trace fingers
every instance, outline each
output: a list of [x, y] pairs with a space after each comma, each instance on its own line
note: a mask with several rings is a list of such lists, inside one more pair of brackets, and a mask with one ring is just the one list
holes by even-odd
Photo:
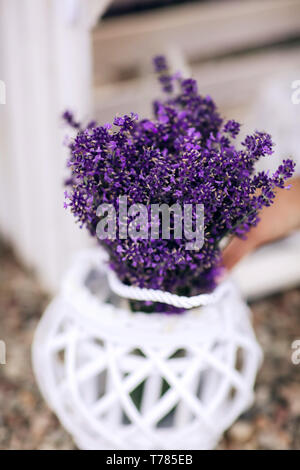
[[251, 239], [243, 240], [238, 238], [234, 238], [229, 244], [223, 251], [223, 264], [227, 270], [231, 270], [242, 258], [251, 253], [255, 249], [255, 245]]
[[242, 258], [254, 251], [257, 247], [283, 237], [300, 227], [300, 211], [299, 206], [300, 202], [300, 178], [294, 178], [292, 181], [292, 187], [290, 191], [282, 189], [277, 189], [277, 198], [272, 206], [263, 209], [260, 214], [261, 220], [257, 227], [253, 227], [248, 234], [247, 240], [242, 240], [234, 237], [227, 247], [224, 249], [223, 256], [224, 265], [227, 270], [231, 270]]

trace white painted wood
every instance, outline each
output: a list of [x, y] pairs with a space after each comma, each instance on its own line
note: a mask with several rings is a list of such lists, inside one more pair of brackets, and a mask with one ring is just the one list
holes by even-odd
[[47, 287], [53, 289], [58, 288], [60, 276], [68, 264], [73, 253], [88, 243], [86, 234], [78, 230], [71, 216], [63, 210], [63, 182], [65, 170], [66, 154], [62, 144], [66, 130], [61, 127], [60, 116], [66, 108], [75, 110], [79, 119], [91, 116], [92, 68], [91, 41], [90, 30], [107, 4], [108, 0], [81, 0], [73, 4], [80, 9], [79, 19], [74, 13], [72, 22], [63, 12], [63, 6], [72, 3], [61, 0], [9, 0], [0, 0], [1, 41], [0, 78], [6, 82], [8, 104], [1, 106], [1, 140], [0, 144], [1, 164], [1, 177], [0, 230], [13, 244], [17, 252], [25, 263], [36, 270]]
[[[296, 47], [285, 50], [277, 49], [270, 51], [257, 52], [238, 57], [233, 57], [217, 61], [209, 61], [189, 67], [190, 74], [197, 80], [199, 90], [203, 95], [208, 94], [212, 96], [220, 108], [221, 112], [231, 117], [241, 118], [243, 122], [248, 123], [250, 118], [252, 123], [246, 124], [249, 128], [254, 125], [252, 113], [256, 103], [265, 91], [263, 87], [271, 86], [272, 82], [282, 79], [282, 71], [285, 70], [285, 85], [290, 92], [290, 84], [297, 76], [300, 65], [300, 48]], [[143, 77], [131, 80], [94, 87], [94, 99], [96, 116], [103, 122], [111, 119], [118, 112], [127, 112], [134, 109], [143, 116], [149, 115], [151, 111], [150, 103], [153, 98], [158, 96], [160, 92], [155, 77], [148, 78], [145, 87], [145, 81]], [[237, 114], [232, 117], [232, 111], [237, 110]], [[272, 108], [277, 107], [275, 101]], [[257, 110], [255, 118], [259, 117]], [[270, 105], [270, 101], [266, 104]]]
[[[7, 135], [8, 119], [6, 119], [7, 115], [7, 109], [5, 104], [4, 106], [3, 101], [0, 104], [0, 225], [2, 228], [2, 233], [5, 237], [9, 232], [8, 206], [6, 198], [8, 191], [9, 167], [6, 157], [5, 159], [7, 140], [8, 136]], [[7, 76], [4, 76], [4, 53], [4, 41], [3, 18], [0, 13], [0, 78], [5, 84]], [[1, 8], [0, 11], [1, 14]]]
[[109, 4], [111, 0], [88, 0], [87, 2], [84, 0], [65, 0], [61, 1], [58, 1], [57, 4], [61, 12], [60, 17], [62, 18], [66, 25], [72, 26], [76, 26], [80, 25], [87, 30], [91, 30], [97, 23], [102, 14], [106, 8]]
[[93, 36], [94, 46], [95, 82], [96, 86], [116, 81], [119, 74], [134, 69], [141, 70], [141, 64], [147, 62], [149, 56], [173, 49], [179, 50], [184, 56], [187, 62], [195, 62], [232, 51], [266, 44], [300, 32], [300, 0], [259, 0], [241, 1], [229, 0], [222, 2], [211, 2], [195, 4], [188, 4], [126, 17], [114, 18], [104, 21], [99, 28], [96, 28]]
[[3, 74], [6, 85], [6, 104], [2, 109], [1, 117], [6, 135], [6, 146], [1, 152], [6, 170], [5, 179], [7, 193], [3, 196], [8, 208], [8, 215], [5, 221], [6, 225], [5, 233], [15, 242], [21, 241], [23, 258], [29, 262], [31, 250], [30, 228], [28, 222], [32, 202], [28, 189], [27, 169], [24, 158], [24, 151], [26, 147], [25, 128], [26, 117], [25, 104], [26, 99], [23, 78], [22, 58], [24, 53], [24, 40], [22, 24], [18, 9], [20, 5], [14, 0], [7, 2], [1, 0], [1, 27], [3, 39], [5, 46], [3, 52]]

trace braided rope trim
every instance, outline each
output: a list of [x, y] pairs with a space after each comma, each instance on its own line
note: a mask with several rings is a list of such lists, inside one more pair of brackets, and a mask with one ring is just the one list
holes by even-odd
[[116, 294], [121, 297], [134, 300], [145, 301], [150, 301], [162, 303], [174, 306], [180, 308], [189, 309], [202, 306], [206, 306], [218, 302], [232, 287], [231, 283], [227, 282], [224, 282], [217, 287], [213, 293], [207, 294], [202, 294], [190, 297], [176, 295], [169, 292], [154, 289], [150, 289], [131, 286], [127, 286], [120, 281], [115, 272], [108, 268], [108, 280], [111, 290]]

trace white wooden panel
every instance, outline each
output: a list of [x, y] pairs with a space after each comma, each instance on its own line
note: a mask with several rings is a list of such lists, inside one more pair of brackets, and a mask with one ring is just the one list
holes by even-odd
[[[231, 117], [239, 118], [246, 123], [251, 119], [249, 127], [256, 125], [252, 116], [255, 105], [260, 99], [261, 94], [265, 93], [264, 86], [269, 87], [275, 81], [281, 80], [285, 70], [285, 84], [290, 92], [290, 84], [297, 76], [300, 65], [300, 47], [295, 47], [287, 50], [277, 49], [270, 51], [257, 52], [243, 56], [235, 57], [219, 60], [209, 61], [203, 64], [190, 67], [190, 73], [197, 80], [199, 90], [203, 95], [210, 94], [224, 113]], [[95, 87], [94, 96], [94, 104], [96, 115], [101, 122], [111, 119], [117, 112], [124, 113], [134, 110], [143, 116], [148, 115], [151, 111], [150, 101], [157, 96], [161, 93], [154, 77], [153, 77], [146, 80], [142, 78], [124, 82], [105, 85]], [[236, 114], [232, 115], [232, 111], [236, 110]], [[259, 113], [257, 109], [255, 119]], [[266, 104], [270, 106], [270, 100]], [[276, 101], [272, 107], [276, 107]]]
[[73, 218], [63, 210], [63, 181], [65, 172], [66, 152], [62, 145], [66, 130], [62, 128], [60, 117], [65, 108], [75, 109], [80, 120], [90, 115], [92, 80], [90, 27], [108, 2], [104, 0], [97, 0], [68, 2], [69, 7], [79, 7], [83, 20], [79, 17], [77, 22], [70, 22], [62, 12], [63, 0], [0, 0], [1, 16], [1, 79], [5, 80], [7, 87], [7, 104], [1, 108], [1, 132], [0, 153], [1, 157], [0, 220], [0, 231], [11, 240], [17, 252], [25, 263], [36, 270], [47, 287], [54, 289], [58, 287], [61, 274], [69, 263], [73, 252], [88, 244], [88, 237], [75, 226]]
[[6, 104], [2, 113], [2, 118], [7, 128], [7, 144], [3, 152], [3, 157], [7, 171], [6, 180], [6, 192], [5, 197], [6, 203], [9, 208], [10, 217], [6, 221], [6, 229], [9, 230], [9, 235], [13, 241], [22, 240], [22, 251], [24, 259], [29, 260], [31, 252], [30, 229], [29, 230], [28, 217], [32, 203], [28, 189], [29, 182], [27, 177], [27, 169], [24, 154], [26, 147], [26, 141], [24, 123], [26, 121], [25, 104], [25, 90], [23, 87], [23, 80], [22, 55], [24, 52], [24, 39], [21, 21], [22, 17], [19, 14], [20, 3], [15, 0], [8, 2], [1, 0], [1, 27], [5, 46], [2, 59], [4, 64], [4, 79], [6, 83]]
[[135, 69], [139, 70], [151, 55], [174, 49], [181, 51], [188, 62], [206, 59], [214, 55], [219, 55], [235, 50], [263, 45], [300, 32], [300, 0], [246, 0], [240, 1], [232, 0], [221, 2], [211, 2], [196, 4], [189, 4], [124, 17], [108, 19], [96, 29], [93, 36], [94, 42], [95, 82], [97, 86], [112, 81], [116, 81], [119, 74], [127, 73]]

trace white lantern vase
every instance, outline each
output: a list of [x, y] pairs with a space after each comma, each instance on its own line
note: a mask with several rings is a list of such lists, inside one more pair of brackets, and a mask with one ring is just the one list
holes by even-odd
[[37, 329], [33, 346], [33, 364], [37, 380], [44, 397], [63, 425], [71, 434], [80, 449], [212, 449], [225, 431], [253, 402], [253, 386], [262, 355], [250, 322], [250, 311], [232, 282], [228, 281], [219, 288], [219, 294], [204, 306], [177, 315], [130, 313], [126, 302], [112, 292], [107, 281], [106, 255], [98, 249], [79, 254], [66, 277], [60, 294], [48, 307]]

